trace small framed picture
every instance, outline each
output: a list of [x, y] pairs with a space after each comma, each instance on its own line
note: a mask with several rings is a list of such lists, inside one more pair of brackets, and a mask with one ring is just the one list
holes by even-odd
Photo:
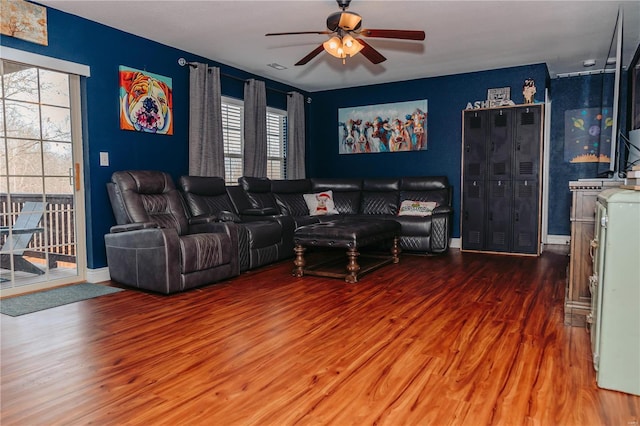
[[498, 106], [506, 104], [510, 99], [510, 87], [504, 87], [502, 88], [494, 88], [488, 89], [487, 95], [487, 99], [492, 107], [494, 106]]

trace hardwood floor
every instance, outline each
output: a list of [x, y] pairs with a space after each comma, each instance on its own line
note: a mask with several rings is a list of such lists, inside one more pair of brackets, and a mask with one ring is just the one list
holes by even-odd
[[77, 424], [270, 425], [306, 424], [359, 425], [637, 425], [640, 420], [640, 397], [597, 388], [586, 329], [563, 326], [563, 302], [567, 255], [545, 252], [541, 258], [470, 254], [452, 250], [448, 255], [432, 257], [403, 255], [400, 264], [385, 266], [352, 285], [336, 279], [291, 276], [292, 262], [280, 263], [216, 285], [168, 297], [131, 290], [15, 318], [1, 316], [1, 425]]

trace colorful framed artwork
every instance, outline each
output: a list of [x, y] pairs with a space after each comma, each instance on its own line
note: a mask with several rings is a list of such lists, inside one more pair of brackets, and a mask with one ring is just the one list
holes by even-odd
[[21, 0], [0, 0], [0, 29], [0, 33], [6, 35], [43, 45], [48, 45], [47, 18], [47, 12], [45, 7]]
[[613, 124], [612, 111], [611, 107], [584, 108], [565, 111], [565, 136], [564, 161], [572, 163], [610, 163], [609, 155], [611, 150], [612, 128]]
[[345, 108], [338, 109], [338, 130], [339, 154], [422, 151], [427, 149], [427, 122], [428, 104], [427, 100], [412, 101]]
[[119, 66], [120, 112], [120, 129], [168, 135], [173, 135], [172, 79], [152, 73], [123, 66]]

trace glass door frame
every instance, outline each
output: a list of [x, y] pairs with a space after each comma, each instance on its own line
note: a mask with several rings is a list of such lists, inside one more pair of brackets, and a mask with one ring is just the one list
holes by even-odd
[[72, 157], [73, 201], [74, 233], [76, 273], [60, 278], [51, 278], [48, 274], [45, 280], [31, 284], [13, 286], [0, 290], [0, 297], [10, 296], [68, 284], [85, 280], [86, 274], [86, 231], [85, 198], [83, 159], [83, 144], [81, 90], [81, 76], [89, 77], [89, 68], [82, 65], [4, 47], [0, 52], [0, 59], [21, 63], [30, 66], [47, 69], [67, 74], [69, 78], [69, 92]]

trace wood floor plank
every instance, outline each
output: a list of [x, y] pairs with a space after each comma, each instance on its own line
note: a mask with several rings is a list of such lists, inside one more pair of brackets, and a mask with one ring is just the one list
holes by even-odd
[[563, 304], [567, 256], [545, 252], [540, 258], [488, 255], [454, 251], [442, 256], [403, 256], [400, 264], [383, 267], [351, 285], [336, 279], [291, 276], [292, 262], [276, 264], [221, 283], [169, 297], [131, 290], [14, 318], [1, 316], [0, 393], [2, 425], [79, 424], [149, 425], [157, 424], [277, 425], [312, 424], [353, 425], [635, 425], [640, 421], [640, 397], [597, 388], [591, 359], [589, 336], [585, 329], [563, 326]]

